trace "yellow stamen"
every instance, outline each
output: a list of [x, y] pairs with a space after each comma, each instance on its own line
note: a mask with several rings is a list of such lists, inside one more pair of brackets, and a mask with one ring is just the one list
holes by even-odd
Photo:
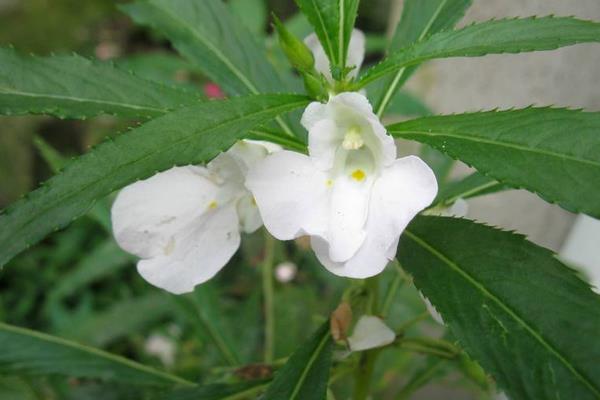
[[333, 180], [331, 179], [327, 179], [326, 182], [326, 186], [328, 187], [332, 187], [333, 185]]
[[213, 209], [217, 208], [218, 204], [218, 203], [214, 200], [210, 202], [208, 206], [209, 209]]
[[355, 180], [360, 182], [361, 181], [365, 179], [366, 175], [364, 171], [360, 169], [356, 169], [356, 170], [352, 172], [351, 177]]

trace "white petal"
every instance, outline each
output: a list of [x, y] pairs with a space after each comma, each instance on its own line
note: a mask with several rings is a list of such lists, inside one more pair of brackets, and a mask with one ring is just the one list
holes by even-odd
[[239, 247], [240, 241], [237, 212], [233, 206], [227, 206], [213, 210], [189, 223], [186, 227], [175, 234], [169, 246], [163, 254], [146, 260], [139, 261], [137, 266], [139, 274], [150, 283], [172, 293], [179, 294], [192, 291], [195, 286], [212, 278], [230, 259]]
[[354, 255], [363, 243], [366, 235], [365, 226], [369, 204], [369, 199], [373, 180], [369, 179], [359, 182], [347, 176], [342, 176], [335, 180], [331, 192], [329, 227], [326, 237], [329, 245], [329, 258], [335, 261], [345, 261]]
[[362, 351], [387, 345], [393, 342], [396, 336], [394, 332], [378, 317], [370, 315], [365, 315], [360, 318], [355, 327], [352, 335], [348, 339], [349, 346], [352, 351]]
[[325, 119], [315, 123], [309, 133], [309, 152], [311, 157], [317, 166], [323, 170], [330, 170], [333, 166], [337, 150], [342, 142], [344, 137], [344, 132], [338, 128], [333, 119]]
[[334, 262], [329, 255], [327, 249], [327, 243], [321, 238], [313, 238], [311, 243], [316, 254], [321, 263], [334, 274], [347, 277], [363, 279], [380, 273], [395, 255], [399, 236], [414, 216], [432, 202], [437, 193], [437, 184], [435, 176], [429, 167], [417, 157], [409, 156], [395, 161], [393, 165], [383, 170], [382, 176], [375, 182], [371, 196], [366, 226], [366, 237], [364, 243], [352, 258], [345, 262]]
[[306, 130], [310, 131], [316, 123], [326, 119], [332, 118], [329, 109], [326, 104], [318, 102], [311, 102], [305, 109], [301, 118], [301, 123]]
[[242, 142], [259, 145], [265, 148], [269, 154], [283, 150], [282, 146], [279, 145], [271, 142], [259, 140], [255, 140], [245, 139]]
[[[363, 32], [355, 28], [352, 32], [349, 44], [347, 57], [346, 66], [351, 67], [355, 67], [349, 74], [350, 77], [356, 77], [364, 59], [365, 53], [365, 36]], [[329, 82], [333, 81], [330, 69], [330, 62], [316, 34], [312, 33], [303, 40], [312, 52], [315, 59], [315, 69], [324, 75]]]
[[328, 191], [326, 175], [315, 167], [309, 157], [291, 151], [282, 151], [268, 156], [249, 171], [246, 181], [246, 185], [253, 194], [266, 227], [272, 235], [281, 240], [289, 240], [307, 234], [321, 234], [326, 230], [328, 207], [327, 195]]
[[118, 244], [126, 251], [143, 258], [148, 258], [161, 253], [168, 245], [173, 235], [190, 221], [204, 213], [217, 196], [217, 186], [209, 179], [205, 168], [192, 166], [176, 167], [125, 187], [118, 195], [112, 207], [111, 214], [113, 233]]
[[315, 69], [319, 72], [325, 76], [328, 81], [332, 82], [333, 80], [330, 69], [330, 64], [327, 56], [316, 34], [312, 33], [304, 39], [304, 42], [311, 51], [315, 60]]
[[364, 33], [357, 29], [353, 29], [350, 40], [347, 54], [347, 58], [346, 67], [356, 67], [348, 75], [353, 78], [357, 76], [364, 60], [366, 46], [365, 45], [366, 42]]
[[434, 320], [438, 323], [444, 326], [444, 322], [441, 316], [437, 311], [428, 298], [426, 298], [420, 291], [419, 293], [420, 297], [421, 297], [425, 304], [428, 311]]
[[239, 218], [240, 226], [243, 232], [248, 233], [253, 233], [263, 225], [262, 219], [259, 212], [258, 208], [254, 199], [249, 191], [248, 194], [240, 198], [237, 203], [237, 210]]

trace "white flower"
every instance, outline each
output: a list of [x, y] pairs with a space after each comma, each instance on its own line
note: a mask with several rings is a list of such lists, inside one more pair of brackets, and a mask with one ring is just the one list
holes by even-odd
[[195, 286], [210, 279], [229, 261], [240, 245], [240, 231], [251, 233], [263, 225], [253, 198], [244, 185], [245, 177], [250, 166], [262, 159], [268, 154], [266, 147], [255, 143], [240, 141], [226, 152], [219, 155], [205, 167], [193, 166], [176, 167], [125, 187], [119, 194], [112, 208], [112, 224], [115, 238], [121, 248], [141, 258], [137, 265], [139, 273], [151, 284], [177, 294], [192, 291]]
[[394, 332], [378, 317], [370, 315], [361, 316], [354, 329], [353, 333], [348, 339], [350, 350], [354, 352], [367, 350], [388, 345], [394, 341], [396, 336]]
[[[349, 72], [348, 76], [352, 78], [356, 77], [364, 59], [365, 53], [365, 36], [363, 32], [357, 29], [353, 29], [348, 48], [346, 66], [349, 67], [355, 67]], [[315, 69], [324, 75], [329, 82], [333, 81], [332, 75], [330, 69], [330, 62], [316, 34], [312, 33], [304, 39], [304, 41], [308, 48], [312, 51], [315, 61]]]
[[373, 112], [368, 100], [358, 93], [343, 93], [330, 98], [327, 104], [311, 103], [304, 112], [301, 123], [309, 130], [309, 156], [289, 151], [283, 151], [270, 155], [249, 171], [246, 184], [254, 195], [266, 227], [279, 240], [288, 240], [305, 235], [311, 236], [311, 245], [322, 264], [335, 274], [355, 278], [364, 278], [378, 274], [395, 255], [399, 236], [411, 219], [434, 199], [437, 192], [437, 184], [433, 172], [422, 160], [413, 156], [397, 159], [395, 143]]

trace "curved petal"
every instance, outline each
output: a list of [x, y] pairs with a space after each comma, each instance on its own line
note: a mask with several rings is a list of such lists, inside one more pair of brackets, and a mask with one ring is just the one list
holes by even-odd
[[138, 271], [143, 278], [153, 285], [166, 290], [172, 293], [179, 294], [192, 291], [196, 285], [203, 283], [211, 278], [229, 261], [240, 245], [240, 239], [237, 212], [233, 206], [227, 206], [210, 211], [204, 215], [189, 222], [187, 226], [173, 236], [168, 246], [162, 254], [152, 258], [139, 261], [137, 265]]
[[312, 33], [304, 39], [304, 42], [311, 51], [315, 60], [315, 69], [319, 72], [324, 75], [326, 79], [330, 82], [334, 81], [333, 80], [330, 69], [330, 63], [328, 58], [316, 34]]
[[364, 242], [366, 234], [365, 227], [369, 205], [369, 199], [373, 180], [369, 179], [359, 182], [347, 176], [342, 176], [335, 180], [331, 192], [329, 227], [327, 234], [327, 239], [329, 246], [329, 258], [335, 261], [345, 261], [354, 255]]
[[252, 233], [259, 229], [263, 224], [262, 219], [260, 213], [253, 196], [248, 191], [248, 194], [240, 198], [237, 203], [237, 211], [239, 219], [241, 230], [245, 233]]
[[379, 347], [385, 346], [393, 342], [396, 338], [395, 334], [384, 322], [381, 318], [373, 315], [362, 315], [358, 321], [351, 336], [348, 339], [350, 349], [355, 352], [362, 351]]
[[325, 119], [331, 118], [329, 108], [327, 105], [319, 102], [311, 102], [306, 108], [303, 113], [301, 119], [301, 124], [307, 131], [311, 131], [314, 125], [319, 122]]
[[329, 256], [326, 242], [321, 238], [315, 238], [311, 243], [319, 260], [334, 274], [354, 278], [366, 278], [380, 273], [394, 256], [399, 236], [414, 216], [433, 201], [437, 193], [437, 184], [435, 176], [429, 167], [420, 158], [413, 156], [409, 156], [395, 161], [391, 166], [383, 170], [382, 176], [375, 182], [371, 196], [366, 226], [366, 237], [364, 243], [352, 258], [345, 262], [334, 262]]
[[328, 188], [326, 175], [315, 167], [309, 157], [290, 151], [282, 151], [268, 156], [249, 171], [246, 181], [246, 185], [253, 194], [265, 225], [272, 235], [281, 240], [289, 240], [305, 234], [321, 234], [325, 231], [327, 222]]
[[353, 29], [350, 40], [347, 55], [347, 60], [346, 65], [349, 67], [355, 67], [348, 75], [353, 78], [357, 76], [364, 60], [365, 54], [366, 44], [365, 46], [366, 41], [364, 33], [360, 30], [356, 29]]
[[308, 147], [310, 155], [317, 167], [323, 170], [328, 170], [333, 167], [336, 153], [344, 137], [344, 132], [339, 129], [338, 128], [333, 119], [324, 119], [313, 125], [308, 137], [309, 143]]
[[217, 185], [209, 179], [205, 168], [193, 166], [186, 166], [173, 168], [155, 175], [150, 178], [132, 184], [121, 190], [112, 206], [111, 215], [113, 232], [118, 245], [128, 252], [143, 258], [149, 258], [161, 253], [169, 244], [171, 237], [191, 220], [200, 216], [208, 209], [216, 198], [218, 189]]

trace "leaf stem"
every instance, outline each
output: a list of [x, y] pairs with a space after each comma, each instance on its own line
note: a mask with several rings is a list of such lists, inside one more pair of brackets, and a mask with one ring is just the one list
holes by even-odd
[[262, 285], [263, 293], [265, 326], [264, 329], [265, 334], [264, 351], [264, 362], [268, 364], [272, 364], [274, 357], [274, 314], [273, 301], [274, 295], [273, 272], [275, 241], [273, 237], [265, 230], [265, 247], [264, 258], [262, 268]]
[[398, 290], [406, 280], [406, 275], [400, 266], [398, 261], [395, 259], [391, 262], [396, 267], [397, 273], [393, 280], [388, 287], [383, 303], [380, 313], [380, 316], [385, 319], [389, 312], [393, 302], [395, 296]]

